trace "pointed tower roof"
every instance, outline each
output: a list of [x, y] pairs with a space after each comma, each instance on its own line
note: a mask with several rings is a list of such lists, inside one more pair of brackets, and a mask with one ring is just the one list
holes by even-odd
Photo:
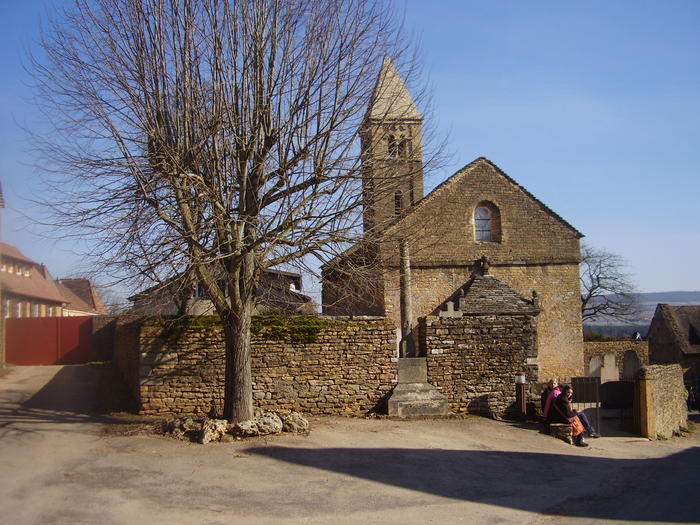
[[389, 57], [385, 57], [374, 88], [371, 102], [364, 119], [382, 120], [395, 119], [423, 120], [415, 104], [393, 62]]

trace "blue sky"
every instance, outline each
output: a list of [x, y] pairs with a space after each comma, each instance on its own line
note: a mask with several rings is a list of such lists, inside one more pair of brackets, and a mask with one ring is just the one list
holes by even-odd
[[[446, 136], [452, 155], [450, 165], [430, 177], [429, 189], [478, 156], [486, 156], [584, 234], [584, 241], [625, 257], [641, 291], [700, 290], [700, 220], [700, 1], [595, 1], [563, 2], [398, 0], [406, 10], [406, 24], [421, 40], [427, 81], [432, 89], [436, 134]], [[31, 233], [21, 213], [27, 208], [20, 196], [33, 194], [38, 188], [33, 159], [20, 124], [32, 125], [37, 116], [29, 98], [28, 79], [21, 66], [22, 49], [36, 39], [40, 15], [50, 0], [33, 0], [22, 2], [0, 1], [0, 146], [0, 174], [7, 207], [2, 214], [2, 237], [34, 259], [45, 263], [56, 277], [80, 273], [84, 263], [72, 254], [70, 241], [48, 241]]]

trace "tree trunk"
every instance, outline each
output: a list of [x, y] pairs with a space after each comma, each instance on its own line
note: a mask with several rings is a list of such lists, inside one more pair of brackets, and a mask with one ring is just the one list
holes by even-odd
[[251, 359], [250, 330], [253, 305], [252, 300], [241, 302], [240, 308], [233, 308], [222, 317], [226, 351], [224, 405], [223, 417], [231, 423], [235, 423], [251, 419], [253, 415]]

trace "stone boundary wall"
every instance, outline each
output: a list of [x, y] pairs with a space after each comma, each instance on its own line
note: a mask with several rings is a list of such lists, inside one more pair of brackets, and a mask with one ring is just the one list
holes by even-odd
[[113, 346], [114, 353], [113, 360], [125, 382], [133, 400], [136, 401], [139, 399], [139, 355], [140, 341], [139, 343], [141, 320], [125, 317], [115, 319]]
[[[254, 404], [258, 407], [271, 410], [290, 409], [310, 414], [338, 415], [363, 413], [380, 408], [397, 381], [396, 331], [392, 323], [382, 318], [356, 317], [322, 317], [327, 326], [319, 331], [313, 342], [293, 342], [290, 337], [280, 339], [269, 335], [252, 335], [252, 367]], [[186, 326], [172, 330], [162, 319], [150, 318], [137, 323], [120, 323], [117, 328], [116, 361], [140, 406], [140, 413], [148, 415], [173, 414], [221, 414], [223, 405], [224, 369], [225, 353], [221, 327], [214, 324]]]
[[93, 360], [98, 361], [109, 361], [113, 359], [114, 355], [114, 350], [115, 328], [117, 316], [109, 315], [100, 315], [92, 317], [92, 348]]
[[534, 318], [528, 315], [482, 315], [454, 318], [429, 316], [419, 319], [419, 336], [427, 357], [428, 381], [448, 398], [450, 409], [455, 412], [468, 412], [494, 417], [503, 417], [512, 411], [515, 401], [515, 373], [525, 372], [529, 382], [529, 397], [539, 399], [537, 366], [536, 329]]
[[687, 429], [687, 416], [686, 393], [683, 380], [683, 373], [679, 364], [671, 365], [651, 365], [643, 367], [640, 371], [638, 381], [640, 432], [642, 436], [652, 439], [665, 439], [679, 433], [680, 428]]
[[637, 342], [629, 340], [621, 341], [600, 341], [602, 342], [590, 341], [584, 342], [584, 375], [589, 375], [589, 364], [593, 356], [599, 356], [602, 360], [605, 354], [611, 353], [615, 355], [615, 363], [619, 371], [619, 378], [621, 381], [623, 377], [624, 361], [624, 354], [629, 350], [635, 350], [641, 362], [641, 366], [645, 366], [649, 364], [649, 350], [647, 341], [641, 341]]

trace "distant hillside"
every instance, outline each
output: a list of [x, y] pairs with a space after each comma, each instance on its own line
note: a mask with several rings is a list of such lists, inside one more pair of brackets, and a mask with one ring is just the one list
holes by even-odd
[[674, 291], [670, 292], [653, 292], [636, 294], [638, 301], [643, 302], [666, 303], [700, 304], [700, 291]]
[[616, 336], [623, 337], [638, 331], [645, 336], [658, 303], [665, 303], [677, 306], [690, 305], [700, 305], [700, 291], [673, 291], [671, 292], [653, 292], [636, 294], [639, 305], [639, 314], [632, 319], [627, 323], [622, 323], [618, 320], [597, 320], [593, 322], [586, 322], [584, 325], [584, 331], [597, 333], [607, 336]]

